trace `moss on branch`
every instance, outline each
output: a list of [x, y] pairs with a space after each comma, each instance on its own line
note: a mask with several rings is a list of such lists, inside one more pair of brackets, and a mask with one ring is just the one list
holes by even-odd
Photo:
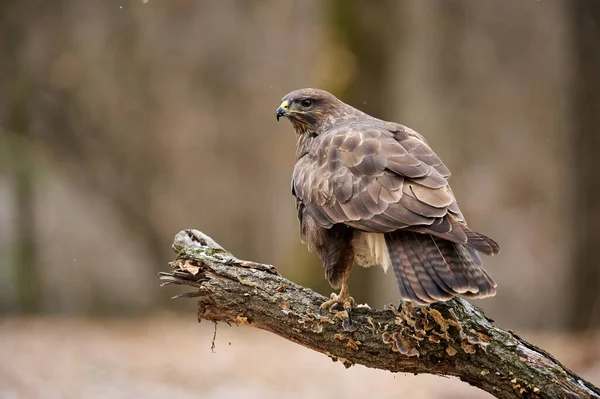
[[394, 372], [421, 373], [455, 376], [500, 398], [600, 398], [600, 390], [570, 371], [548, 353], [527, 342], [512, 332], [499, 328], [476, 307], [464, 300], [457, 299], [424, 307], [414, 307], [406, 302], [399, 311], [392, 307], [381, 310], [360, 306], [353, 311], [354, 331], [348, 332], [341, 327], [345, 312], [319, 313], [320, 305], [327, 298], [309, 289], [298, 285], [282, 277], [274, 266], [239, 260], [225, 250], [209, 237], [196, 230], [184, 230], [176, 235], [173, 247], [178, 259], [170, 263], [173, 271], [159, 275], [164, 285], [175, 284], [193, 287], [194, 291], [175, 297], [198, 298], [198, 319], [241, 324], [266, 330], [306, 347], [324, 354], [348, 367], [357, 364]]

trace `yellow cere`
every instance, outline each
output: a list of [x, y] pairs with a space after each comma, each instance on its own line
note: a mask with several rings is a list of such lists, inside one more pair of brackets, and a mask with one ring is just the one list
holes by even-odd
[[297, 114], [305, 114], [305, 112], [303, 111], [291, 109], [289, 109], [289, 102], [290, 101], [286, 100], [281, 103], [280, 108], [282, 108], [288, 112], [288, 114], [296, 113]]

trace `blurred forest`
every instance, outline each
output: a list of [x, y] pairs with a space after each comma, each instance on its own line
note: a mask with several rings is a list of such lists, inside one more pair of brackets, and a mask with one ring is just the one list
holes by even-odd
[[[504, 328], [583, 330], [600, 327], [600, 265], [596, 250], [600, 240], [600, 182], [597, 155], [600, 146], [600, 2], [591, 0], [434, 0], [328, 1], [165, 0], [3, 0], [0, 4], [0, 304], [1, 314], [148, 315], [170, 308], [183, 309], [182, 302], [169, 303], [169, 293], [158, 288], [157, 272], [168, 269], [173, 235], [184, 228], [199, 228], [240, 258], [275, 264], [286, 277], [329, 294], [318, 259], [299, 242], [294, 205], [289, 189], [296, 141], [289, 122], [277, 123], [274, 114], [283, 94], [300, 87], [319, 87], [376, 116], [408, 125], [424, 135], [453, 172], [451, 183], [470, 226], [498, 240], [502, 255], [484, 261], [499, 285], [497, 298], [476, 302]], [[380, 270], [355, 270], [351, 279], [356, 300], [376, 306], [398, 301], [395, 281]]]

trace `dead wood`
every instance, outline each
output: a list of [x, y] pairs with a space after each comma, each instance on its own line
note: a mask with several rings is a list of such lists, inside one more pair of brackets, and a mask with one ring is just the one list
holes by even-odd
[[570, 398], [600, 398], [600, 390], [573, 373], [547, 352], [527, 342], [511, 331], [506, 331], [496, 326], [476, 307], [464, 300], [458, 299], [425, 307], [414, 307], [407, 303], [398, 312], [392, 307], [382, 310], [361, 306], [353, 311], [354, 331], [348, 332], [341, 327], [345, 312], [331, 313], [319, 313], [319, 306], [327, 298], [309, 289], [298, 285], [282, 277], [274, 266], [239, 260], [225, 250], [209, 237], [196, 230], [184, 230], [176, 235], [173, 246], [178, 258], [171, 263], [172, 272], [159, 274], [164, 285], [173, 284], [189, 286], [195, 290], [174, 298], [198, 298], [198, 318], [218, 322], [236, 323], [266, 330], [313, 350], [323, 353], [347, 367], [357, 364], [394, 372], [421, 373], [455, 376], [500, 398], [534, 398], [547, 399]]

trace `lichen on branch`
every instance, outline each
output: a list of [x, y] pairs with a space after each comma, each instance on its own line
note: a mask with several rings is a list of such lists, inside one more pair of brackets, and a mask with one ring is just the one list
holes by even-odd
[[283, 278], [274, 266], [239, 260], [206, 235], [196, 230], [184, 230], [176, 235], [173, 246], [178, 258], [170, 264], [173, 271], [159, 274], [164, 285], [174, 284], [192, 287], [193, 291], [179, 295], [174, 298], [198, 298], [198, 319], [240, 324], [267, 330], [287, 339], [324, 354], [348, 367], [357, 364], [394, 372], [423, 373], [455, 376], [500, 398], [600, 398], [600, 390], [571, 372], [549, 354], [525, 341], [514, 333], [500, 329], [477, 308], [466, 301], [458, 298], [424, 307], [415, 307], [406, 301], [398, 310], [391, 306], [379, 311], [360, 304], [353, 312], [354, 331], [346, 331], [341, 327], [346, 312], [320, 312], [320, 305], [327, 299], [315, 292]]

